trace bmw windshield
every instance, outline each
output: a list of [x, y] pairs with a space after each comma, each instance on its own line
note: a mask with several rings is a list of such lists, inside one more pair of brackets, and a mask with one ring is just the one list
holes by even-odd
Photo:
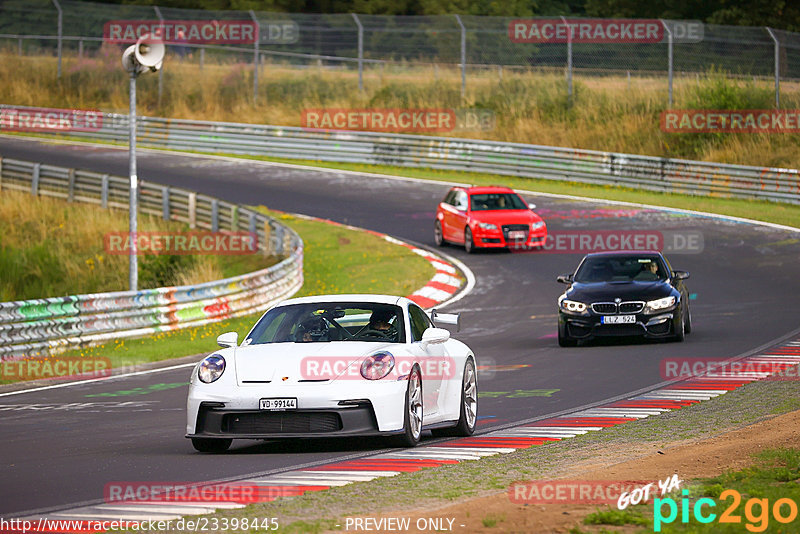
[[666, 280], [667, 276], [667, 270], [657, 256], [649, 255], [616, 255], [614, 256], [589, 256], [582, 262], [574, 277], [574, 281], [582, 283], [615, 282], [650, 281]]

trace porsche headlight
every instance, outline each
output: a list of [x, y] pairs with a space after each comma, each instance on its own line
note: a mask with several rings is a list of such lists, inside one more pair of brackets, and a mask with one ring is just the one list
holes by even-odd
[[384, 351], [368, 356], [361, 365], [360, 372], [363, 378], [370, 380], [378, 380], [389, 374], [393, 369], [395, 365], [395, 361], [393, 355], [388, 352]]
[[570, 313], [581, 314], [587, 311], [587, 305], [584, 303], [570, 300], [566, 299], [562, 299], [559, 303], [560, 308], [565, 311]]
[[545, 226], [545, 222], [544, 221], [541, 221], [537, 222], [531, 223], [531, 230], [533, 230], [534, 231], [544, 227]]
[[646, 305], [649, 310], [656, 311], [666, 309], [671, 307], [675, 305], [676, 301], [676, 296], [671, 296], [659, 299], [646, 302]]
[[484, 223], [482, 222], [477, 224], [478, 227], [484, 230], [497, 230], [498, 228], [495, 224], [489, 223]]
[[223, 373], [225, 369], [225, 359], [221, 356], [216, 354], [207, 357], [202, 361], [198, 370], [198, 377], [201, 382], [206, 383], [211, 383], [217, 380]]

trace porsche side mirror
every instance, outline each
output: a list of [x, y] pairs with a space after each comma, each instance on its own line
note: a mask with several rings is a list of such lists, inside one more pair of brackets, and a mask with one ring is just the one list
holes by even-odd
[[557, 277], [557, 281], [560, 283], [565, 284], [571, 284], [573, 281], [573, 275], [574, 274], [570, 273], [568, 274], [564, 274]]
[[217, 342], [220, 347], [225, 348], [236, 347], [238, 343], [238, 332], [228, 332], [222, 334], [217, 337]]
[[690, 273], [686, 271], [676, 270], [677, 271], [673, 271], [673, 278], [677, 280], [684, 280], [689, 278], [690, 277]]
[[434, 344], [438, 344], [446, 342], [450, 337], [450, 333], [447, 329], [435, 328], [429, 328], [425, 330], [422, 336], [421, 342], [424, 347], [428, 345]]

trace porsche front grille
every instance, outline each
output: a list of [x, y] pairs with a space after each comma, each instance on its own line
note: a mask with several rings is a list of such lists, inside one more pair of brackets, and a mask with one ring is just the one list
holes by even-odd
[[235, 434], [268, 434], [315, 433], [334, 432], [342, 429], [342, 422], [339, 414], [330, 412], [258, 412], [252, 413], [225, 414], [223, 421], [223, 432]]

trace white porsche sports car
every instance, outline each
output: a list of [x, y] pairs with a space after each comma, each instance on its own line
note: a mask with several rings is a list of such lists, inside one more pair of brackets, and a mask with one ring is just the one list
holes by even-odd
[[401, 297], [377, 295], [333, 295], [288, 299], [264, 313], [239, 346], [236, 332], [219, 335], [217, 342], [223, 348], [200, 361], [192, 372], [187, 404], [187, 435], [199, 452], [225, 452], [234, 438], [261, 439], [378, 435], [391, 436], [399, 446], [416, 446], [423, 430], [431, 429], [436, 435], [471, 435], [475, 429], [477, 410], [477, 366], [474, 354], [465, 344], [450, 337], [450, 332], [433, 324], [459, 325], [460, 315], [432, 312], [431, 317], [411, 300]]

